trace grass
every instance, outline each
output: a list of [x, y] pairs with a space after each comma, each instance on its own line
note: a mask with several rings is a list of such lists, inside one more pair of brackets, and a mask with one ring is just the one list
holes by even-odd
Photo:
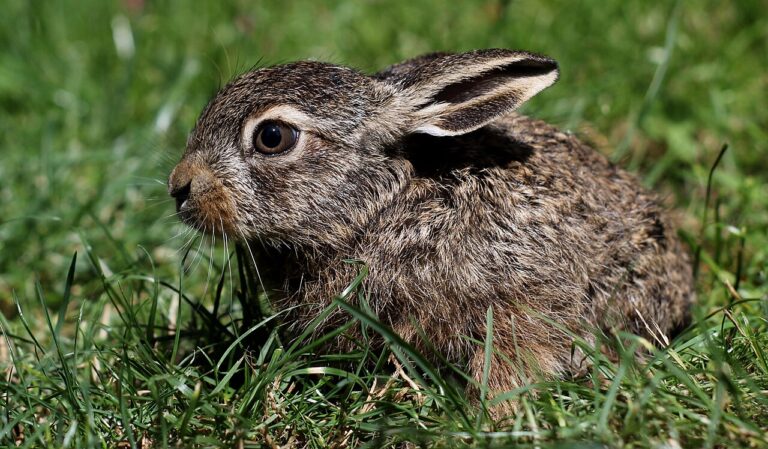
[[[462, 2], [447, 8], [442, 1], [205, 3], [184, 1], [40, 2], [8, 0], [0, 17], [0, 392], [0, 446], [43, 447], [380, 447], [407, 441], [433, 447], [561, 447], [587, 448], [768, 447], [768, 165], [768, 104], [768, 17], [765, 2], [568, 2], [564, 1]], [[222, 83], [253, 65], [316, 57], [372, 71], [404, 58], [433, 50], [461, 50], [486, 47], [534, 49], [561, 62], [561, 81], [525, 106], [525, 112], [571, 129], [663, 194], [681, 222], [681, 234], [698, 258], [696, 323], [664, 350], [629, 334], [618, 340], [599, 339], [596, 348], [577, 341], [594, 362], [586, 377], [537, 382], [506, 394], [517, 401], [519, 411], [506, 422], [494, 422], [483, 412], [489, 404], [467, 404], [457, 383], [463, 373], [434, 367], [366, 313], [347, 304], [364, 277], [365, 269], [336, 303], [362, 322], [369, 335], [382, 333], [392, 344], [375, 352], [364, 341], [350, 354], [314, 354], [323, 337], [305, 335], [296, 342], [283, 341], [275, 327], [281, 316], [265, 308], [234, 248], [189, 239], [175, 219], [163, 185], [201, 108]], [[614, 347], [621, 356], [615, 363], [602, 356], [600, 346]], [[632, 357], [637, 346], [650, 348], [645, 358]]]

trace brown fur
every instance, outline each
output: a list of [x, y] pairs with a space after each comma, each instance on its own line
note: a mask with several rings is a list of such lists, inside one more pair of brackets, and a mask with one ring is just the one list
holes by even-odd
[[[473, 377], [480, 379], [483, 366], [482, 348], [462, 337], [484, 339], [486, 309], [493, 307], [496, 356], [491, 374], [492, 391], [503, 391], [520, 384], [522, 375], [538, 370], [551, 375], [572, 369], [571, 339], [548, 319], [589, 340], [593, 328], [630, 331], [650, 337], [649, 330], [669, 334], [686, 323], [693, 298], [690, 266], [676, 234], [656, 197], [641, 187], [637, 180], [573, 137], [545, 123], [510, 112], [556, 79], [557, 67], [553, 60], [529, 53], [504, 50], [484, 50], [460, 54], [431, 54], [405, 62], [370, 77], [345, 67], [315, 62], [301, 62], [247, 72], [224, 88], [205, 109], [191, 135], [184, 158], [171, 175], [168, 189], [177, 199], [182, 218], [197, 229], [266, 244], [278, 290], [271, 295], [276, 307], [297, 306], [288, 321], [293, 331], [301, 331], [354, 277], [357, 269], [343, 259], [361, 259], [371, 270], [363, 286], [378, 317], [411, 343], [423, 348], [418, 326], [451, 362], [466, 363]], [[245, 128], [263, 118], [277, 118], [296, 127], [302, 135], [295, 149], [269, 156], [254, 152]], [[347, 318], [341, 312], [328, 319], [325, 326], [335, 326]]]

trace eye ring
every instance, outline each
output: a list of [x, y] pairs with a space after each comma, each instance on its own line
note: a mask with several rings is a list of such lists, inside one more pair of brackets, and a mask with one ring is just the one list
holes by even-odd
[[266, 120], [258, 125], [254, 130], [252, 136], [252, 144], [255, 151], [265, 155], [274, 155], [285, 152], [293, 148], [298, 141], [299, 133], [297, 129], [283, 122], [271, 120]]

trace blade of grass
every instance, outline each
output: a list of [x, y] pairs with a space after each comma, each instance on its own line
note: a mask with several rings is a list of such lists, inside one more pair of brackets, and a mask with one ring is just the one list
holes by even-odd
[[76, 387], [76, 383], [70, 370], [59, 341], [60, 336], [56, 333], [53, 325], [51, 321], [41, 283], [38, 279], [35, 284], [36, 288], [37, 296], [47, 323], [50, 334], [60, 365], [58, 369], [64, 382], [65, 386], [63, 390], [64, 396], [68, 399], [71, 409], [75, 416], [75, 419], [80, 418], [82, 414], [82, 410], [78, 400], [74, 393]]
[[[423, 355], [390, 329], [382, 324], [376, 319], [366, 314], [358, 308], [337, 297], [334, 301], [334, 303], [358, 320], [363, 321], [380, 335], [390, 342], [392, 350], [397, 354], [400, 359], [404, 361], [409, 358], [413, 360], [420, 369], [425, 372], [434, 383], [439, 387], [440, 391], [447, 395], [446, 399], [448, 399], [452, 404], [463, 403], [458, 397], [455, 397], [454, 389], [449, 386], [439, 374], [437, 370]], [[441, 395], [435, 395], [435, 399], [444, 411], [450, 415], [457, 413], [463, 422], [468, 423], [468, 418], [464, 410], [460, 408], [454, 411], [450, 408]], [[417, 373], [411, 373], [420, 378], [421, 376]]]
[[480, 387], [480, 402], [482, 409], [482, 413], [478, 414], [476, 425], [479, 431], [483, 416], [488, 416], [487, 398], [488, 392], [488, 385], [491, 367], [493, 350], [493, 310], [492, 306], [489, 306], [486, 313], [486, 332], [484, 346], [484, 362], [482, 375], [482, 379]]
[[55, 335], [61, 335], [61, 330], [66, 318], [66, 313], [71, 297], [71, 289], [73, 284], [77, 258], [77, 252], [75, 252], [72, 257], [65, 283], [64, 292], [59, 310], [58, 318], [55, 329]]
[[[179, 438], [183, 438], [187, 432], [187, 427], [191, 418], [193, 413], [196, 411], [199, 400], [201, 395], [202, 384], [199, 380], [195, 385], [195, 387], [189, 399], [189, 403], [187, 404], [187, 408], [177, 428], [179, 432]], [[234, 367], [231, 371], [235, 371]]]
[[[120, 418], [122, 422], [122, 430], [126, 436], [131, 448], [132, 449], [137, 449], [136, 439], [133, 430], [133, 420], [127, 407], [123, 390], [123, 382], [117, 382], [116, 387], [116, 394], [119, 406]], [[120, 374], [124, 373], [125, 366], [121, 366]], [[122, 379], [126, 377], [124, 374], [118, 377]], [[125, 351], [124, 353], [123, 353], [126, 358]]]
[[710, 168], [707, 180], [703, 213], [702, 212], [701, 228], [695, 252], [693, 266], [693, 271], [694, 279], [698, 278], [700, 267], [701, 253], [703, 248], [704, 238], [707, 227], [708, 209], [712, 192], [713, 176], [716, 169], [729, 147], [727, 143], [723, 145], [714, 162]]

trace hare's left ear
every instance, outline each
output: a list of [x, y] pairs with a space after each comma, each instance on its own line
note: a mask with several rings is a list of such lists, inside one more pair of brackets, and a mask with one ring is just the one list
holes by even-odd
[[397, 87], [401, 104], [410, 116], [408, 132], [425, 133], [437, 136], [459, 135], [470, 132], [515, 109], [542, 90], [554, 83], [558, 77], [558, 67], [554, 60], [530, 53], [498, 49], [491, 49], [458, 54], [442, 54], [426, 55], [391, 67], [376, 75], [378, 79]]

